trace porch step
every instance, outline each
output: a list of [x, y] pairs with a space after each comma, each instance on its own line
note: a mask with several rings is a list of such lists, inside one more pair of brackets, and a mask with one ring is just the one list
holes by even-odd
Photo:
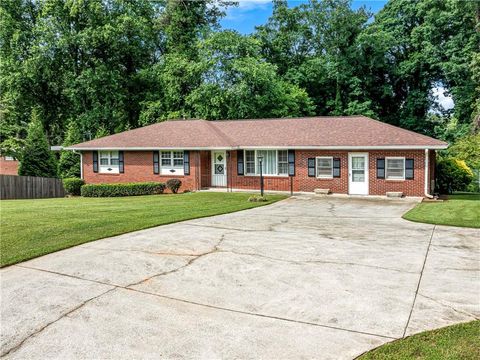
[[314, 193], [317, 195], [329, 195], [331, 193], [330, 189], [324, 189], [316, 188], [318, 189], [314, 189]]
[[403, 197], [403, 192], [386, 192], [386, 196], [392, 198], [399, 198]]

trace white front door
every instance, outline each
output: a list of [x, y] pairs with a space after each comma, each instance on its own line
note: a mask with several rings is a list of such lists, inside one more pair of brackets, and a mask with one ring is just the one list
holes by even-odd
[[368, 178], [368, 153], [349, 153], [348, 156], [349, 188], [349, 194], [368, 195], [369, 191]]
[[227, 176], [226, 155], [226, 151], [212, 151], [212, 186], [216, 186], [223, 187], [227, 186]]

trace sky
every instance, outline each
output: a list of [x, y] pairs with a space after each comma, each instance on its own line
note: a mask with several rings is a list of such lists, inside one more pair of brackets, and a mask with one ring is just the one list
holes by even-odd
[[[254, 30], [255, 26], [265, 24], [267, 20], [272, 13], [272, 4], [271, 0], [238, 0], [239, 4], [237, 7], [233, 7], [227, 10], [227, 15], [221, 22], [222, 27], [225, 29], [233, 29], [243, 34], [251, 34]], [[354, 0], [351, 6], [355, 9], [364, 6], [373, 13], [377, 13], [388, 2], [385, 0]], [[288, 0], [289, 7], [293, 7], [308, 1], [306, 0]]]

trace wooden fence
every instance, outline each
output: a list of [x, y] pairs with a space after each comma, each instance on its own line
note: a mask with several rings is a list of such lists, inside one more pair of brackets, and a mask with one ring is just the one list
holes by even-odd
[[26, 199], [47, 198], [64, 197], [65, 195], [65, 191], [61, 179], [40, 177], [7, 175], [0, 175], [0, 199]]

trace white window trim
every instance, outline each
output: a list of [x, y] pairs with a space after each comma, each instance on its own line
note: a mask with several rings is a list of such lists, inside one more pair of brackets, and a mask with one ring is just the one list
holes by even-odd
[[[315, 168], [316, 178], [321, 179], [333, 179], [333, 156], [319, 156], [321, 157], [316, 157], [315, 166]], [[318, 172], [318, 163], [319, 159], [330, 159], [331, 161], [331, 174], [329, 175], [319, 175]]]
[[[404, 181], [405, 179], [405, 157], [385, 157], [385, 180], [390, 181]], [[402, 159], [403, 161], [403, 177], [401, 178], [398, 177], [394, 178], [388, 178], [388, 160], [394, 160], [396, 159]]]
[[4, 159], [6, 161], [15, 161], [16, 159], [12, 156], [5, 156]]
[[[276, 155], [275, 153], [276, 158], [277, 174], [262, 174], [263, 176], [268, 177], [288, 177], [288, 150], [286, 149], [264, 149], [260, 148], [258, 149], [245, 149], [243, 150], [244, 154], [244, 165], [245, 173], [244, 171], [245, 176], [260, 176], [260, 174], [256, 172], [259, 166], [258, 161], [257, 151], [269, 151], [276, 150]], [[283, 174], [279, 174], [278, 171], [279, 167], [278, 156], [278, 151], [287, 151], [287, 173]], [[247, 173], [246, 158], [246, 151], [254, 151], [255, 171], [255, 173]]]
[[[114, 174], [118, 174], [120, 169], [119, 164], [111, 164], [112, 160], [112, 152], [117, 152], [117, 157], [115, 158], [119, 160], [119, 152], [114, 150], [110, 150], [108, 151], [99, 151], [98, 156], [99, 173]], [[108, 164], [104, 165], [101, 164], [102, 154], [103, 152], [103, 154], [108, 153], [108, 157], [103, 157], [104, 159], [107, 158], [108, 160]]]
[[[185, 175], [184, 174], [184, 166], [183, 162], [184, 158], [184, 150], [159, 150], [159, 157], [160, 175], [181, 176]], [[181, 152], [182, 154], [182, 165], [175, 165], [174, 163], [174, 159], [181, 159], [179, 158], [175, 158], [174, 156], [174, 152]], [[166, 159], [162, 157], [162, 153], [168, 153], [166, 152], [170, 153], [170, 157], [169, 157], [171, 165], [170, 166], [164, 165], [162, 163], [162, 159]], [[170, 170], [174, 170], [173, 172]]]

